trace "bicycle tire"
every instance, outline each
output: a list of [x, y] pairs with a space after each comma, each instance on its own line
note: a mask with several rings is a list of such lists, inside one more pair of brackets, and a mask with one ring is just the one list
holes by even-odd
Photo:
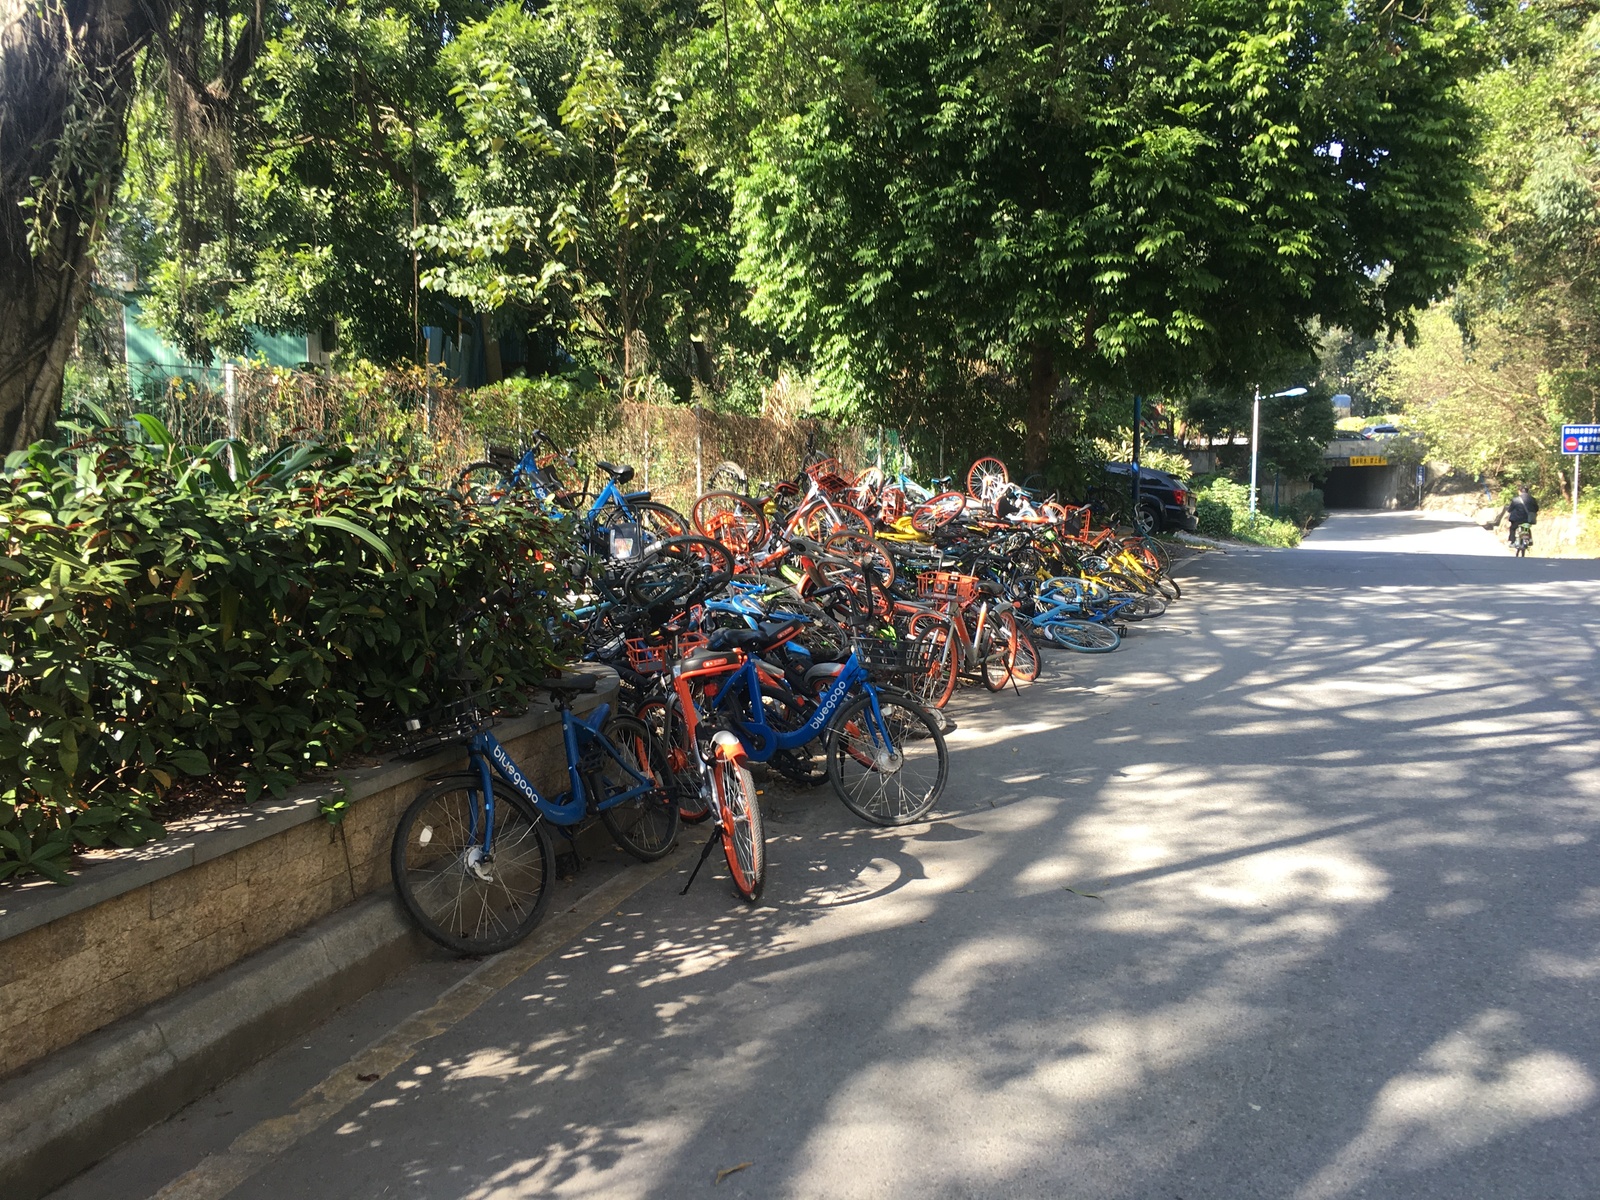
[[766, 542], [769, 528], [766, 516], [761, 507], [747, 498], [729, 491], [711, 491], [701, 496], [692, 507], [690, 514], [695, 532], [721, 543], [737, 556], [748, 556]]
[[980, 677], [986, 689], [992, 693], [1001, 691], [1010, 681], [1016, 655], [1017, 633], [1014, 619], [1009, 612], [993, 617], [986, 625], [980, 637], [979, 647]]
[[1012, 670], [1012, 679], [1024, 684], [1031, 684], [1037, 680], [1042, 669], [1042, 661], [1037, 647], [1032, 638], [1019, 628], [1017, 634], [1017, 650]]
[[639, 705], [634, 715], [649, 727], [660, 745], [665, 748], [666, 766], [682, 823], [699, 824], [709, 819], [712, 811], [700, 787], [700, 775], [696, 767], [692, 749], [687, 746], [687, 726], [677, 708], [676, 696], [667, 699], [652, 698]]
[[482, 828], [481, 780], [476, 776], [459, 776], [439, 782], [423, 792], [404, 810], [391, 842], [391, 870], [397, 897], [424, 934], [437, 943], [460, 954], [498, 953], [522, 941], [537, 924], [550, 898], [555, 855], [542, 817], [527, 800], [494, 782], [495, 827], [489, 879], [467, 863], [477, 840], [472, 834]]
[[951, 618], [940, 614], [920, 613], [912, 617], [907, 627], [907, 637], [919, 640], [928, 640], [931, 644], [930, 663], [927, 671], [911, 693], [922, 703], [936, 709], [943, 709], [954, 694], [961, 670], [961, 642], [954, 636]]
[[896, 576], [896, 564], [884, 545], [871, 535], [853, 531], [841, 531], [831, 534], [823, 544], [824, 553], [847, 560], [851, 566], [842, 568], [829, 565], [821, 565], [822, 574], [832, 585], [857, 579], [863, 571], [870, 570], [884, 589], [888, 589], [894, 583]]
[[497, 492], [503, 492], [506, 488], [505, 474], [497, 464], [486, 460], [469, 463], [458, 473], [452, 493], [460, 503], [469, 505], [491, 502]]
[[870, 696], [864, 693], [846, 704], [826, 731], [829, 782], [848, 810], [868, 823], [881, 826], [905, 825], [923, 819], [941, 797], [948, 775], [948, 749], [939, 726], [927, 710], [910, 699], [879, 691], [878, 698], [888, 744], [880, 747], [870, 719]]
[[824, 541], [835, 533], [856, 532], [869, 537], [873, 536], [874, 527], [870, 518], [864, 513], [850, 505], [839, 501], [831, 501], [827, 504], [818, 502], [791, 520], [791, 528], [805, 536], [817, 541]]
[[[663, 750], [646, 724], [636, 718], [615, 714], [607, 722], [602, 731], [629, 766], [657, 782], [658, 789], [625, 802], [600, 809], [600, 819], [618, 846], [634, 857], [645, 862], [657, 861], [671, 850], [678, 833], [680, 812], [668, 793], [669, 780]], [[632, 789], [637, 783], [602, 749], [599, 764], [583, 772], [593, 805], [602, 803], [607, 796]]]
[[749, 476], [738, 463], [728, 460], [719, 463], [713, 467], [706, 480], [707, 492], [725, 491], [749, 498]]
[[683, 605], [697, 593], [705, 595], [726, 583], [734, 573], [734, 561], [729, 551], [719, 543], [699, 536], [683, 536], [666, 539], [651, 545], [622, 579], [622, 590], [631, 602], [646, 607]]
[[977, 500], [984, 501], [993, 499], [992, 495], [986, 495], [986, 489], [1009, 482], [1009, 474], [1004, 462], [992, 456], [978, 458], [971, 466], [966, 477], [968, 495]]
[[716, 762], [713, 768], [721, 794], [722, 830], [723, 849], [736, 892], [747, 902], [754, 903], [759, 899], [765, 884], [766, 864], [763, 821], [754, 781], [749, 771], [738, 762], [725, 760]]
[[949, 524], [965, 511], [967, 497], [960, 492], [948, 491], [935, 496], [914, 509], [911, 516], [913, 528], [923, 533], [930, 533]]
[[1036, 626], [1036, 630], [1053, 646], [1086, 653], [1105, 653], [1116, 649], [1120, 644], [1121, 638], [1113, 627], [1096, 622], [1059, 620]]
[[595, 516], [595, 523], [600, 526], [611, 526], [621, 524], [639, 524], [656, 542], [692, 534], [694, 527], [686, 516], [667, 505], [652, 501], [638, 500], [628, 502], [626, 508], [614, 502], [605, 504]]

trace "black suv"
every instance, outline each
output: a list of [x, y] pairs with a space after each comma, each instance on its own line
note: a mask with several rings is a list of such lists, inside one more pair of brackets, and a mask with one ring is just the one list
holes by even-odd
[[[1198, 528], [1194, 494], [1172, 475], [1149, 467], [1140, 467], [1140, 499], [1133, 523], [1140, 533], [1158, 533], [1170, 530], [1180, 530], [1192, 533]], [[1107, 483], [1101, 495], [1090, 500], [1101, 517], [1109, 512], [1126, 513], [1131, 502], [1131, 466], [1124, 462], [1109, 462], [1103, 465]]]

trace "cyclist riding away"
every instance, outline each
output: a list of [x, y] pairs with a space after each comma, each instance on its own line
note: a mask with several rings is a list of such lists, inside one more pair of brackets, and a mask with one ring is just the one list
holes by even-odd
[[1509, 522], [1508, 543], [1513, 549], [1517, 548], [1519, 530], [1525, 525], [1535, 525], [1539, 506], [1537, 500], [1533, 498], [1526, 485], [1519, 485], [1517, 492], [1507, 507], [1506, 514]]

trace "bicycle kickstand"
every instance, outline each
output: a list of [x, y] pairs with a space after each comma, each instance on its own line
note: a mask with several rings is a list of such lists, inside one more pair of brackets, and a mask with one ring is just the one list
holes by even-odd
[[723, 836], [723, 829], [719, 825], [713, 832], [703, 848], [696, 865], [680, 894], [686, 895], [711, 852], [713, 848], [719, 844]]

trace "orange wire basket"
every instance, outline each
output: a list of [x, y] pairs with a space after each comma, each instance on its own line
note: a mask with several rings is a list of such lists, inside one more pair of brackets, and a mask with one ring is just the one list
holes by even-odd
[[668, 669], [673, 661], [683, 658], [708, 646], [708, 639], [703, 635], [685, 632], [676, 636], [670, 644], [642, 638], [627, 638], [624, 644], [630, 667], [639, 674], [649, 674], [662, 672]]
[[976, 577], [948, 571], [927, 571], [918, 574], [918, 595], [925, 598], [944, 600], [954, 600], [963, 605], [975, 599], [979, 581]]

